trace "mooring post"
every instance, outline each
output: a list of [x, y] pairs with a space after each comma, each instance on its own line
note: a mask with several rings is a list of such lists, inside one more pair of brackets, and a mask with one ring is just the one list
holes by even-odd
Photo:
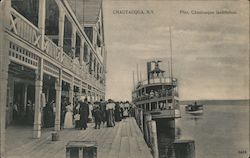
[[152, 119], [152, 118], [151, 114], [144, 114], [144, 139], [146, 140], [147, 144], [150, 144], [150, 138], [148, 125], [148, 121], [151, 121]]
[[139, 111], [140, 116], [139, 114], [140, 118], [140, 128], [142, 132], [143, 133], [144, 133], [143, 126], [143, 110], [141, 108]]
[[94, 141], [70, 141], [66, 146], [66, 158], [97, 158], [97, 143]]
[[156, 122], [152, 120], [150, 121], [148, 121], [149, 132], [150, 134], [149, 133], [150, 138], [151, 148], [153, 152], [153, 157], [155, 158], [159, 158], [158, 144], [157, 137], [157, 131]]
[[193, 140], [177, 140], [174, 142], [175, 156], [177, 158], [195, 158], [195, 141]]

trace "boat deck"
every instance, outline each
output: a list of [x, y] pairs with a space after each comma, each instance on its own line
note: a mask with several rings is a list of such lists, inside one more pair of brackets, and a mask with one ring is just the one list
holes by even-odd
[[42, 132], [42, 137], [39, 139], [32, 139], [32, 127], [12, 126], [8, 127], [6, 135], [7, 136], [6, 145], [6, 152], [7, 158], [66, 158], [66, 144], [70, 141], [97, 141], [97, 158], [129, 158], [152, 158], [150, 150], [146, 144], [144, 140], [143, 136], [139, 128], [136, 123], [134, 118], [127, 118], [116, 124], [114, 128], [101, 127], [101, 129], [94, 129], [94, 123], [88, 124], [89, 128], [85, 130], [67, 129], [63, 130], [59, 132], [59, 141], [51, 141], [51, 133], [54, 131], [51, 129], [44, 129]]

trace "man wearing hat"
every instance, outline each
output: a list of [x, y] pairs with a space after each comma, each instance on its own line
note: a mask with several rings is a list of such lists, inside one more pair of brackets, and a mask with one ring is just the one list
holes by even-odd
[[80, 114], [80, 129], [84, 128], [84, 131], [87, 127], [87, 123], [89, 114], [89, 107], [88, 103], [87, 98], [81, 97], [80, 100], [80, 106], [79, 110]]

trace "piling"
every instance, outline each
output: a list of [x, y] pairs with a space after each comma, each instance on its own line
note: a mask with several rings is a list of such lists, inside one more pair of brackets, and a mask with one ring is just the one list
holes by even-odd
[[176, 140], [174, 143], [175, 154], [176, 158], [195, 158], [195, 144], [194, 140]]
[[94, 141], [70, 141], [66, 146], [66, 158], [97, 158], [97, 143]]
[[148, 127], [148, 121], [151, 121], [152, 119], [152, 118], [151, 114], [144, 114], [144, 139], [146, 140], [147, 144], [150, 144], [150, 137]]
[[139, 125], [141, 126], [139, 126], [142, 132], [143, 133], [144, 133], [143, 126], [143, 110], [141, 109], [139, 109], [139, 119], [140, 121]]
[[150, 121], [148, 121], [148, 125], [150, 140], [150, 144], [152, 145], [150, 145], [153, 152], [152, 153], [154, 158], [159, 158], [158, 144], [157, 137], [157, 133], [156, 122], [152, 120]]

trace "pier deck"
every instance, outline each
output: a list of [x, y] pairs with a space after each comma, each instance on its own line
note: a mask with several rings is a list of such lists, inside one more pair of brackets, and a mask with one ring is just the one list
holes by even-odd
[[142, 134], [134, 119], [135, 118], [127, 118], [116, 124], [114, 128], [110, 128], [104, 127], [100, 129], [94, 129], [94, 124], [89, 124], [87, 130], [66, 129], [59, 132], [59, 141], [51, 141], [51, 134], [53, 131], [48, 129], [44, 130], [40, 139], [32, 139], [32, 129], [28, 127], [24, 127], [10, 126], [7, 130], [7, 143], [6, 141], [7, 149], [7, 158], [66, 158], [66, 144], [70, 141], [78, 140], [79, 141], [97, 141], [97, 158], [152, 158], [150, 151], [145, 142]]

